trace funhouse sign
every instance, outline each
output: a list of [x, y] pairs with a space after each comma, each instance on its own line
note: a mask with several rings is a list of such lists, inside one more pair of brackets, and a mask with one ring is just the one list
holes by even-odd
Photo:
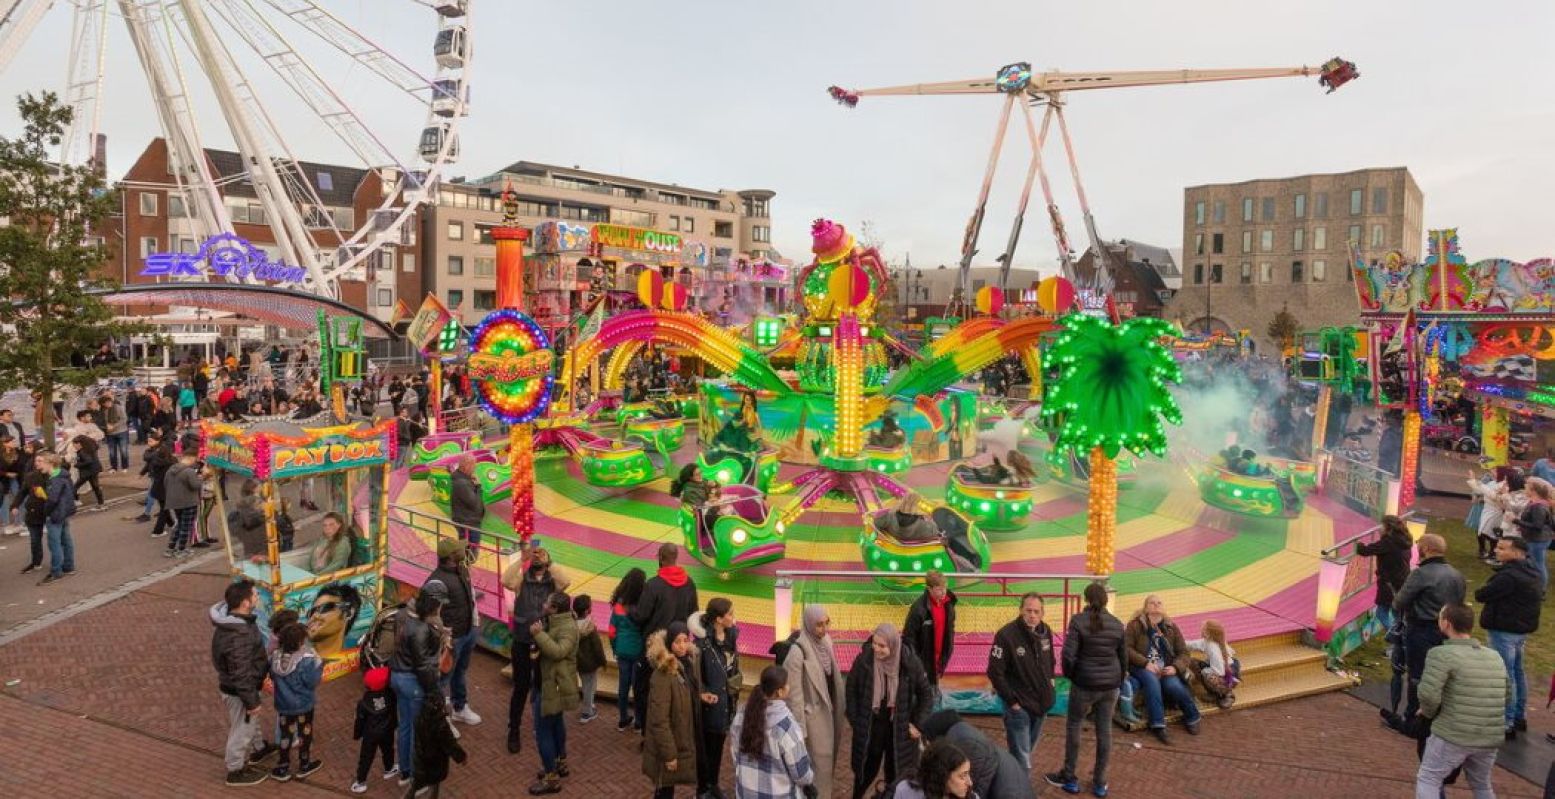
[[252, 278], [273, 283], [295, 283], [303, 281], [307, 274], [305, 268], [269, 259], [262, 249], [231, 233], [223, 233], [206, 239], [195, 253], [152, 253], [146, 257], [141, 276], [179, 278], [209, 276], [238, 279]]

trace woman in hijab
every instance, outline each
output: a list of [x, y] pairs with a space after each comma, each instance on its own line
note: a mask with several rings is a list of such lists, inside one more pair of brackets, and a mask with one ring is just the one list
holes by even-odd
[[912, 652], [903, 648], [899, 632], [891, 623], [881, 623], [861, 650], [846, 680], [846, 714], [852, 730], [851, 765], [855, 776], [853, 799], [862, 799], [883, 765], [887, 786], [915, 774], [918, 762], [920, 729], [932, 710], [934, 695], [923, 667]]
[[820, 797], [831, 797], [838, 741], [841, 734], [845, 696], [844, 681], [829, 631], [831, 620], [825, 606], [808, 603], [803, 609], [801, 630], [784, 656], [782, 664], [790, 676], [787, 703], [802, 732], [815, 772], [814, 785]]

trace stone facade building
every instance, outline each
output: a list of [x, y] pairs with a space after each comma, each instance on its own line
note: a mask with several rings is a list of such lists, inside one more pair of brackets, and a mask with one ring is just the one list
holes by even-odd
[[1355, 323], [1357, 310], [1348, 250], [1350, 241], [1356, 241], [1363, 259], [1370, 261], [1398, 249], [1412, 262], [1420, 260], [1423, 242], [1423, 194], [1406, 167], [1393, 167], [1187, 187], [1183, 213], [1182, 285], [1162, 314], [1167, 318], [1180, 320], [1188, 329], [1224, 331], [1249, 330], [1259, 352], [1274, 354], [1279, 346], [1267, 336], [1268, 321], [1285, 306], [1305, 329]]

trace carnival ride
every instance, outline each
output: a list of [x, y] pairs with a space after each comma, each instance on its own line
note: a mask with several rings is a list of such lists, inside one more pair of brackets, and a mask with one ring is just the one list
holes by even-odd
[[[370, 273], [386, 253], [399, 245], [417, 208], [431, 200], [445, 172], [458, 159], [458, 131], [467, 112], [473, 48], [469, 1], [374, 3], [373, 15], [403, 15], [408, 24], [413, 8], [427, 14], [430, 70], [411, 65], [423, 60], [394, 52], [359, 32], [364, 20], [348, 21], [314, 0], [211, 0], [201, 3], [154, 0], [81, 0], [72, 4], [73, 21], [67, 54], [64, 101], [75, 111], [61, 143], [61, 163], [82, 163], [97, 158], [110, 12], [124, 20], [168, 144], [169, 171], [195, 241], [209, 241], [232, 233], [234, 222], [269, 226], [280, 260], [304, 270], [300, 287], [319, 296], [338, 297], [338, 280]], [[366, 214], [324, 200], [341, 195], [324, 174], [316, 178], [290, 146], [304, 120], [328, 130], [376, 182]], [[201, 135], [224, 125], [242, 156], [244, 175], [262, 209], [234, 220], [222, 187], [239, 176], [214, 174]], [[56, 3], [51, 0], [0, 0], [0, 72], [9, 65]], [[329, 75], [347, 68], [379, 79], [385, 95], [401, 97], [392, 114], [370, 114], [342, 93]], [[189, 78], [192, 70], [208, 77], [220, 117], [198, 111]], [[245, 62], [261, 64], [302, 103], [264, 92], [265, 81], [251, 81]], [[425, 121], [414, 132], [391, 127], [418, 110]], [[233, 275], [227, 281], [255, 283], [256, 277]], [[362, 187], [337, 187], [362, 195]], [[372, 94], [361, 86], [353, 95]]]
[[[1354, 64], [1336, 56], [1319, 67], [1244, 69], [1077, 72], [1034, 72], [1026, 61], [1006, 65], [989, 78], [853, 90], [832, 86], [827, 91], [840, 104], [854, 108], [863, 96], [1001, 94], [1005, 97], [974, 211], [967, 224], [962, 244], [958, 285], [963, 301], [971, 296], [970, 269], [986, 210], [987, 202], [1013, 109], [1018, 105], [1022, 111], [1030, 152], [1030, 160], [1008, 241], [997, 261], [1002, 265], [997, 287], [1006, 288], [1034, 180], [1039, 180], [1047, 205], [1050, 227], [1064, 277], [1110, 300], [1113, 284], [1108, 252], [1102, 241], [1085, 192], [1064, 112], [1067, 92], [1102, 89], [1127, 88], [1258, 79], [1316, 76], [1329, 93], [1360, 76]], [[1053, 119], [1056, 119], [1090, 246], [1099, 257], [1097, 269], [1083, 282], [1076, 271], [1075, 258], [1043, 161], [1043, 151]], [[1046, 109], [1039, 127], [1030, 108], [1039, 105]]]

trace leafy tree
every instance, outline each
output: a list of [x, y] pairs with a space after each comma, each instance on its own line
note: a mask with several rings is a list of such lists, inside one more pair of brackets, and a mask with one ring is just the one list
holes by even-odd
[[1287, 307], [1282, 304], [1282, 308], [1269, 322], [1266, 333], [1284, 350], [1289, 348], [1294, 342], [1301, 329], [1299, 320], [1289, 312]]
[[1095, 574], [1111, 574], [1115, 564], [1114, 544], [1117, 509], [1116, 458], [1126, 449], [1141, 457], [1146, 454], [1163, 455], [1166, 448], [1165, 423], [1182, 424], [1182, 413], [1166, 385], [1181, 381], [1180, 367], [1158, 340], [1172, 332], [1171, 324], [1156, 318], [1136, 317], [1115, 326], [1100, 318], [1072, 313], [1060, 319], [1061, 332], [1044, 355], [1044, 366], [1059, 371], [1041, 408], [1044, 419], [1058, 427], [1058, 434], [1049, 457], [1060, 463], [1067, 453], [1077, 460], [1089, 458], [1087, 569]]
[[[9, 221], [0, 228], [0, 299], [0, 328], [8, 333], [6, 346], [0, 348], [0, 391], [26, 387], [37, 394], [39, 405], [47, 410], [62, 387], [89, 387], [99, 379], [126, 371], [129, 364], [87, 365], [92, 352], [111, 339], [150, 331], [146, 325], [115, 320], [113, 310], [94, 293], [115, 288], [119, 285], [100, 271], [108, 253], [96, 238], [117, 201], [93, 166], [51, 163], [49, 152], [58, 146], [73, 111], [49, 91], [40, 96], [24, 95], [17, 100], [23, 127], [20, 137], [0, 139], [0, 217]], [[53, 413], [44, 412], [42, 435], [51, 442], [54, 425]]]

